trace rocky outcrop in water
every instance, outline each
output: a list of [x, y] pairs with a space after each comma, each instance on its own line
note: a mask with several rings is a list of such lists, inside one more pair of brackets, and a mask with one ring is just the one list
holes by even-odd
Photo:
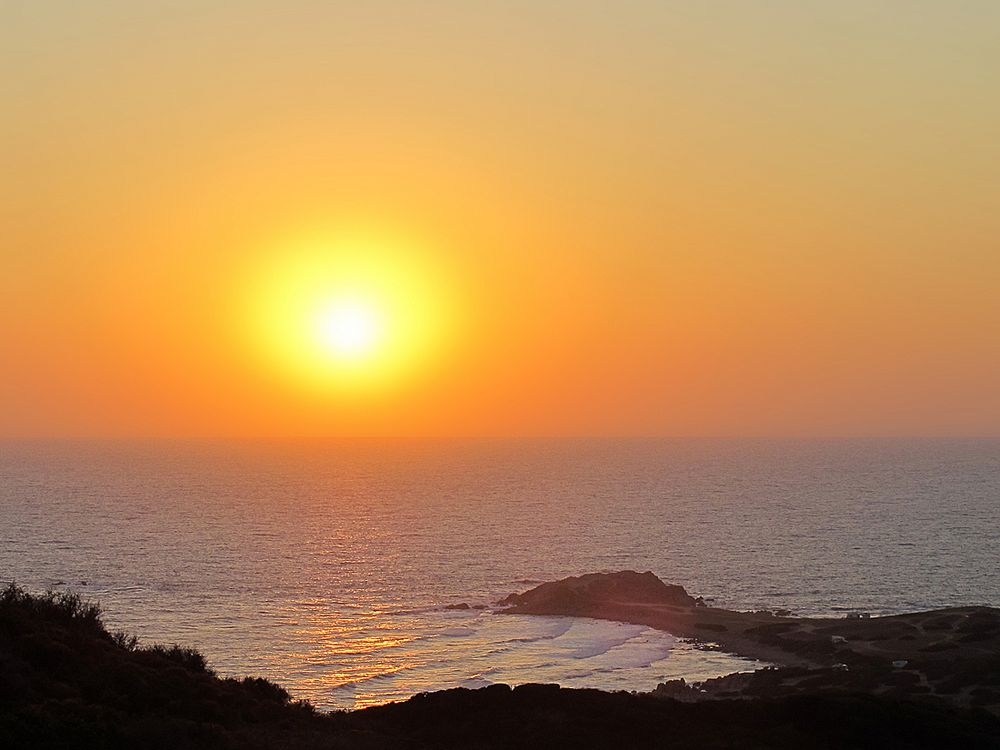
[[609, 574], [597, 573], [565, 578], [558, 581], [541, 584], [525, 592], [511, 594], [498, 603], [512, 613], [579, 615], [585, 616], [598, 604], [617, 602], [639, 604], [693, 607], [698, 605], [698, 601], [689, 595], [682, 586], [666, 584], [651, 572], [622, 571]]

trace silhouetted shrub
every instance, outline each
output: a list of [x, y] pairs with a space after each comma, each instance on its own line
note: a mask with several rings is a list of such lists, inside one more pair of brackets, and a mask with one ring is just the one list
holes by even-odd
[[112, 634], [112, 639], [116, 646], [128, 651], [134, 651], [138, 646], [138, 637], [127, 633], [123, 631], [117, 631]]
[[169, 647], [158, 645], [152, 646], [145, 650], [164, 657], [179, 664], [185, 668], [195, 672], [214, 674], [207, 666], [204, 656], [194, 649], [179, 646], [175, 644]]
[[257, 677], [245, 677], [240, 680], [241, 686], [249, 693], [259, 698], [281, 704], [285, 704], [289, 702], [291, 697], [285, 689], [278, 685], [265, 679]]

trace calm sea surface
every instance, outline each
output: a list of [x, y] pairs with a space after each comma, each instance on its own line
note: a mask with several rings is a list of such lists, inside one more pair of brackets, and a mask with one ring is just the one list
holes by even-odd
[[498, 682], [552, 681], [572, 686], [649, 689], [668, 677], [702, 678], [754, 666], [725, 654], [706, 652], [644, 627], [579, 619], [498, 616], [486, 609], [446, 610], [448, 604], [486, 605], [540, 581], [593, 571], [646, 570], [732, 608], [787, 608], [804, 615], [857, 609], [886, 613], [961, 604], [1000, 604], [1000, 440], [735, 441], [679, 440], [373, 441], [328, 442], [0, 442], [0, 580], [14, 580], [31, 589], [73, 589], [101, 602], [109, 625], [137, 633], [146, 641], [176, 642], [200, 648], [220, 673], [266, 675], [322, 708], [347, 708], [401, 698], [423, 690]]

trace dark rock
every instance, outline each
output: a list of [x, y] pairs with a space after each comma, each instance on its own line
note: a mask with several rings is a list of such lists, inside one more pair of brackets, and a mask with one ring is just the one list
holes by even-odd
[[684, 678], [679, 678], [658, 684], [651, 694], [656, 697], [665, 698], [672, 698], [680, 700], [691, 699], [698, 695], [698, 689], [692, 685], [688, 684]]
[[500, 601], [499, 605], [510, 607], [516, 611], [543, 613], [547, 611], [565, 613], [584, 612], [599, 604], [606, 603], [650, 604], [692, 607], [697, 605], [697, 600], [688, 594], [682, 586], [666, 584], [651, 572], [622, 571], [618, 573], [581, 575], [543, 584], [523, 593], [512, 594]]

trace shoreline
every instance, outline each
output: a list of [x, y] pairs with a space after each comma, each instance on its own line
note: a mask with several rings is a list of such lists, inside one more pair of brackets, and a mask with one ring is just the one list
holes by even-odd
[[767, 616], [756, 616], [752, 613], [743, 613], [717, 608], [699, 608], [696, 613], [697, 621], [682, 608], [632, 603], [606, 603], [586, 612], [532, 611], [515, 607], [494, 611], [500, 615], [508, 614], [582, 617], [647, 626], [667, 633], [710, 650], [716, 650], [736, 656], [781, 666], [800, 667], [822, 667], [823, 661], [776, 646], [765, 644], [732, 631], [714, 630], [715, 626], [730, 627], [736, 619], [743, 625], [758, 626], [800, 620], [798, 618]]
[[694, 688], [682, 680], [671, 681], [670, 696], [685, 699], [721, 697], [767, 697], [835, 692], [850, 692], [920, 699], [933, 699], [961, 707], [980, 707], [1000, 716], [1000, 609], [979, 606], [957, 607], [878, 617], [811, 618], [775, 615], [769, 612], [743, 612], [705, 606], [702, 599], [691, 596], [680, 586], [666, 584], [650, 572], [623, 571], [618, 573], [590, 574], [543, 584], [500, 600], [498, 614], [573, 615], [644, 625], [738, 656], [777, 665], [707, 680]]

